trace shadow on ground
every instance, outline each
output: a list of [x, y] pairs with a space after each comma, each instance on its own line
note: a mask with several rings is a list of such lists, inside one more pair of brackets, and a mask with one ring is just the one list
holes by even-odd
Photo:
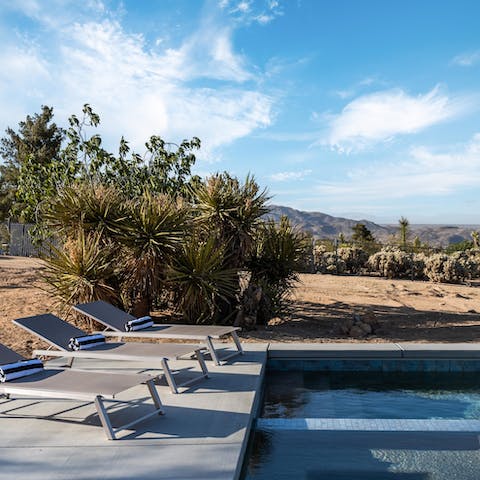
[[[353, 304], [339, 302], [328, 304], [324, 304], [305, 301], [296, 301], [284, 317], [275, 319], [266, 326], [260, 326], [255, 330], [242, 333], [245, 339], [268, 341], [272, 342], [295, 341], [322, 341], [345, 342], [367, 341], [374, 342], [403, 342], [407, 341], [428, 342], [473, 342], [480, 341], [480, 313], [455, 313], [424, 311], [406, 306], [390, 306], [367, 304]], [[372, 311], [379, 325], [374, 334], [360, 339], [351, 338], [341, 333], [340, 326], [343, 321], [352, 317], [354, 312], [363, 313]]]

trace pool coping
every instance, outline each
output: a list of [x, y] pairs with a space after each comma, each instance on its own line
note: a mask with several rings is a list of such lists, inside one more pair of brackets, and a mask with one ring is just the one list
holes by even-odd
[[268, 359], [308, 359], [323, 358], [366, 359], [370, 358], [385, 359], [480, 359], [480, 343], [425, 343], [404, 342], [400, 343], [268, 343]]

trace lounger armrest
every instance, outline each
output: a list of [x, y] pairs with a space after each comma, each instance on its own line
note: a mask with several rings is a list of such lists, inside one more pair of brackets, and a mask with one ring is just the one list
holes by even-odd
[[96, 331], [92, 333], [95, 334], [101, 334], [105, 336], [106, 337], [118, 337], [116, 338], [123, 337], [134, 337], [136, 332], [120, 332], [114, 331], [108, 330], [110, 331]]
[[79, 352], [63, 350], [34, 350], [33, 353], [34, 356], [55, 357], [66, 357], [70, 358], [78, 356]]

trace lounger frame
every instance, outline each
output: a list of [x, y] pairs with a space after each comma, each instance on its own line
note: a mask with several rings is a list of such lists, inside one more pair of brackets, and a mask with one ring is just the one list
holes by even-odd
[[[120, 341], [124, 338], [175, 339], [183, 339], [204, 342], [207, 349], [215, 365], [219, 366], [225, 363], [231, 358], [245, 353], [244, 352], [237, 332], [242, 328], [226, 326], [163, 324], [155, 325], [146, 329], [133, 332], [126, 332], [121, 329], [119, 323], [123, 323], [123, 320], [114, 324], [108, 322], [105, 317], [99, 314], [98, 310], [105, 308], [113, 315], [117, 312], [126, 321], [135, 319], [135, 317], [103, 301], [98, 301], [85, 304], [80, 304], [72, 307], [78, 312], [88, 317], [105, 326], [105, 331], [95, 333], [101, 333], [106, 336], [116, 338]], [[230, 336], [232, 339], [236, 350], [222, 355], [214, 345], [213, 340], [223, 338]], [[94, 308], [97, 304], [99, 308]]]
[[[13, 396], [34, 397], [79, 400], [89, 401], [94, 403], [102, 425], [108, 440], [116, 440], [118, 432], [125, 430], [143, 421], [156, 415], [164, 415], [163, 406], [154, 383], [154, 377], [145, 381], [155, 407], [154, 411], [148, 413], [132, 421], [115, 428], [112, 425], [107, 411], [104, 404], [108, 397], [101, 395], [82, 394], [59, 390], [55, 391], [51, 390], [45, 391], [33, 388], [20, 387], [15, 385], [15, 382], [6, 382], [0, 385], [0, 393], [9, 399]], [[108, 400], [113, 401], [114, 395]], [[93, 376], [97, 372], [92, 372]]]
[[[89, 349], [74, 351], [67, 350], [64, 346], [36, 330], [23, 323], [27, 319], [21, 319], [13, 320], [13, 323], [28, 331], [51, 345], [48, 350], [42, 349], [34, 350], [34, 355], [41, 357], [61, 357], [69, 359], [67, 367], [73, 367], [73, 362], [77, 358], [103, 359], [125, 361], [137, 361], [150, 363], [154, 360], [160, 360], [160, 365], [172, 393], [176, 394], [179, 393], [179, 388], [187, 387], [201, 380], [209, 378], [209, 374], [202, 351], [202, 347], [198, 345], [178, 344], [165, 344], [161, 347], [166, 352], [165, 356], [161, 356], [155, 357], [141, 352], [142, 348], [137, 348], [138, 352], [126, 354], [115, 352], [115, 348], [111, 350], [104, 350], [100, 347], [94, 347]], [[169, 364], [171, 358], [179, 359], [185, 355], [192, 355], [198, 362], [201, 370], [201, 374], [181, 383], [177, 382]], [[30, 317], [37, 319], [40, 323], [44, 319], [53, 318], [57, 321], [65, 324], [76, 333], [85, 334], [82, 331], [55, 316], [51, 314], [46, 314]], [[129, 346], [133, 350], [137, 346], [146, 348], [146, 344], [136, 343], [118, 343], [119, 348], [123, 345]], [[174, 352], [179, 349], [184, 351], [179, 355]], [[113, 347], [117, 345], [109, 343], [105, 345]], [[168, 354], [168, 350], [171, 350], [171, 355]]]
[[[48, 368], [40, 372], [0, 384], [0, 397], [3, 396], [10, 400], [13, 397], [26, 397], [77, 400], [90, 402], [94, 403], [107, 439], [116, 441], [118, 432], [125, 430], [151, 417], [164, 414], [163, 406], [154, 383], [155, 378], [144, 374], [130, 374], [108, 373], [108, 381], [112, 382], [107, 389], [102, 381], [104, 391], [100, 394], [92, 391], [95, 385], [86, 385], [85, 378], [92, 376], [104, 375], [106, 373], [65, 370], [57, 368]], [[123, 425], [113, 428], [104, 401], [115, 402], [116, 394], [143, 383], [146, 384], [154, 405], [154, 410]], [[0, 363], [8, 363], [24, 359], [15, 352], [0, 344]], [[73, 381], [77, 387], [74, 391], [65, 387]], [[80, 384], [84, 388], [79, 388]]]

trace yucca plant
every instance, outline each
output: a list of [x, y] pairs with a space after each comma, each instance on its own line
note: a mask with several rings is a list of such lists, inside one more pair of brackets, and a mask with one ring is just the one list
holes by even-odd
[[103, 243], [99, 233], [86, 234], [81, 228], [76, 237], [59, 248], [51, 246], [50, 255], [42, 257], [46, 267], [42, 277], [47, 284], [47, 290], [57, 298], [60, 309], [68, 312], [71, 306], [77, 303], [89, 302], [102, 299], [114, 303], [119, 300], [115, 290], [116, 276], [115, 266], [116, 260], [113, 249]]
[[124, 288], [134, 307], [134, 313], [138, 315], [148, 313], [151, 309], [153, 301], [158, 294], [165, 279], [165, 273], [170, 262], [181, 245], [183, 237], [190, 227], [190, 209], [180, 202], [164, 195], [154, 195], [147, 191], [137, 199], [129, 201], [126, 205], [126, 215], [115, 222], [110, 229], [113, 238], [122, 248], [121, 260], [123, 273], [122, 280]]
[[235, 294], [238, 283], [237, 270], [224, 267], [224, 253], [223, 248], [219, 248], [213, 236], [203, 242], [194, 234], [184, 244], [173, 260], [168, 272], [168, 281], [173, 293], [175, 305], [187, 322], [192, 323], [203, 323], [209, 321], [215, 323], [219, 312], [219, 300], [227, 301]]
[[265, 204], [269, 198], [266, 190], [261, 190], [253, 176], [248, 175], [243, 185], [237, 178], [232, 177], [227, 173], [213, 175], [192, 189], [195, 202], [196, 221], [211, 235], [215, 235], [219, 244], [225, 245], [225, 252], [228, 264], [233, 268], [239, 268], [243, 267], [247, 256], [251, 250], [256, 227], [261, 217], [269, 211]]
[[124, 207], [125, 199], [121, 192], [113, 187], [107, 187], [103, 185], [90, 182], [84, 182], [64, 187], [50, 203], [48, 207], [44, 207], [41, 215], [42, 219], [51, 230], [65, 238], [74, 238], [80, 228], [87, 233], [97, 232], [102, 236], [108, 237], [110, 226], [125, 216]]
[[259, 312], [257, 321], [266, 322], [272, 316], [280, 313], [285, 307], [285, 301], [290, 291], [299, 279], [298, 272], [310, 247], [309, 238], [302, 232], [291, 225], [289, 219], [283, 215], [278, 225], [271, 221], [264, 222], [258, 230], [256, 240], [256, 247], [248, 263], [248, 267], [251, 273], [250, 283], [262, 287], [264, 297], [262, 301], [263, 307]]

